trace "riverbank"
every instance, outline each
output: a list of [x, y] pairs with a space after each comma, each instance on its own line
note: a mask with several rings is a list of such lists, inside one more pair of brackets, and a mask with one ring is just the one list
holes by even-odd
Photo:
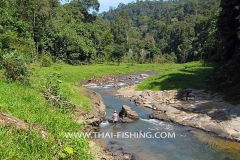
[[153, 109], [156, 112], [149, 117], [166, 121], [170, 121], [176, 123], [197, 128], [214, 133], [221, 137], [240, 142], [240, 126], [237, 124], [240, 120], [240, 105], [233, 105], [224, 101], [223, 93], [219, 94], [214, 91], [212, 86], [208, 84], [208, 76], [211, 72], [211, 68], [204, 66], [192, 66], [184, 69], [167, 71], [157, 75], [152, 76], [135, 86], [129, 86], [119, 89], [115, 96], [122, 97], [126, 97], [137, 105]]
[[90, 140], [89, 144], [94, 155], [95, 155], [96, 159], [97, 160], [135, 160], [135, 156], [133, 154], [129, 153], [127, 153], [124, 149], [118, 142], [112, 141], [108, 144], [100, 140], [94, 139], [92, 140]]
[[142, 91], [135, 91], [133, 85], [128, 87], [119, 89], [116, 95], [119, 97], [125, 97], [136, 104], [136, 105], [153, 109], [156, 112], [149, 117], [151, 118], [165, 121], [169, 121], [183, 125], [201, 129], [205, 131], [212, 132], [216, 134], [220, 137], [240, 142], [240, 128], [239, 124], [240, 118], [240, 105], [235, 106], [227, 103], [223, 101], [220, 95], [211, 93], [207, 93], [202, 90], [187, 89], [183, 90], [175, 90], [153, 91], [148, 90]]
[[[99, 130], [99, 126], [106, 116], [106, 107], [103, 102], [101, 95], [95, 92], [90, 90], [86, 90], [84, 94], [86, 96], [90, 98], [91, 102], [91, 107], [94, 111], [90, 113], [84, 113], [85, 117], [84, 115], [83, 117], [83, 113], [77, 116], [78, 118], [78, 123], [81, 124], [85, 124], [84, 127], [84, 131], [87, 132], [98, 132]], [[127, 153], [125, 152], [123, 147], [113, 141], [109, 144], [107, 144], [104, 142], [97, 139], [90, 139], [89, 141], [89, 145], [91, 149], [91, 153], [95, 156], [96, 160], [132, 160], [135, 158], [134, 157], [131, 153]]]
[[59, 108], [50, 104], [45, 98], [41, 89], [33, 86], [16, 83], [9, 83], [0, 78], [0, 151], [1, 159], [60, 159], [64, 157], [71, 159], [93, 159], [94, 157], [87, 152], [90, 150], [87, 139], [79, 137], [78, 139], [72, 139], [64, 136], [65, 133], [72, 133], [82, 131], [83, 125], [77, 123], [75, 118], [72, 112], [64, 112]]

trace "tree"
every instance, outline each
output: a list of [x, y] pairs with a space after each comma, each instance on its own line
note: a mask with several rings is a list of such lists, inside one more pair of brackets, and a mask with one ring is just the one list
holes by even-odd
[[95, 58], [95, 62], [103, 62], [104, 58], [109, 59], [109, 58], [111, 54], [111, 50], [108, 50], [112, 47], [110, 47], [114, 42], [113, 36], [111, 32], [109, 24], [105, 21], [99, 17], [95, 20], [93, 24], [92, 31], [91, 29], [94, 38], [93, 40], [95, 49], [97, 50], [96, 54], [94, 58]]
[[222, 45], [220, 51], [222, 51], [222, 61], [226, 61], [232, 58], [233, 56], [234, 55], [239, 53], [240, 49], [239, 50], [240, 40], [240, 36], [239, 38], [240, 32], [240, 27], [239, 29], [240, 23], [240, 6], [239, 1], [235, 0], [229, 1], [231, 0], [222, 0], [221, 3], [222, 10], [220, 13], [218, 20], [217, 26], [221, 37], [222, 43]]
[[86, 9], [88, 11], [91, 9], [98, 11], [99, 11], [100, 4], [99, 4], [98, 0], [72, 0], [73, 2], [76, 1], [80, 2], [84, 9]]
[[184, 63], [188, 60], [187, 59], [189, 52], [191, 48], [191, 45], [190, 45], [186, 42], [178, 46], [178, 51], [180, 54], [179, 53], [180, 59], [180, 61]]
[[121, 60], [126, 51], [125, 48], [126, 47], [118, 44], [115, 44], [114, 47], [114, 49], [112, 53], [112, 57], [117, 60], [118, 64], [119, 66], [121, 61]]
[[126, 11], [123, 10], [118, 13], [116, 21], [112, 23], [112, 30], [114, 37], [114, 39], [115, 43], [120, 44], [126, 43], [127, 41], [127, 31], [128, 33], [130, 22], [129, 24], [129, 19], [128, 15]]
[[235, 0], [222, 0], [221, 3], [222, 10], [221, 10], [218, 18], [216, 27], [212, 35], [208, 40], [212, 40], [213, 44], [211, 45], [208, 44], [209, 48], [215, 50], [212, 55], [214, 62], [217, 63], [212, 78], [214, 80], [216, 88], [221, 91], [230, 91], [228, 96], [232, 99], [239, 99], [240, 91], [240, 63], [239, 65], [240, 57], [240, 27], [239, 29], [240, 23], [240, 5], [239, 1]]
[[145, 46], [145, 50], [147, 51], [146, 57], [149, 61], [150, 62], [152, 63], [154, 58], [155, 52], [156, 52], [155, 47], [153, 44], [154, 43], [147, 42]]

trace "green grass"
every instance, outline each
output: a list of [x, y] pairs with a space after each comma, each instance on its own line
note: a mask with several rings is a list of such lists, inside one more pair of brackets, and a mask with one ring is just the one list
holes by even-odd
[[117, 75], [118, 74], [122, 74], [138, 72], [143, 71], [157, 71], [175, 69], [183, 68], [185, 66], [182, 64], [137, 64], [131, 65], [124, 63], [119, 66], [115, 65], [111, 65], [101, 64], [86, 66], [88, 65], [81, 66], [61, 65], [57, 65], [49, 67], [44, 67], [38, 68], [40, 67], [34, 67], [35, 72], [39, 73], [41, 75], [48, 74], [46, 73], [52, 72], [56, 72], [60, 73], [61, 76], [63, 81], [66, 82], [73, 84], [82, 80], [94, 77], [100, 77], [104, 75], [108, 75], [113, 74]]
[[42, 93], [32, 87], [16, 83], [7, 83], [3, 80], [0, 80], [0, 108], [1, 112], [9, 114], [14, 116], [30, 124], [37, 124], [45, 129], [53, 138], [44, 139], [32, 129], [28, 131], [21, 131], [13, 129], [8, 129], [4, 126], [0, 125], [0, 154], [2, 159], [58, 159], [58, 154], [64, 150], [64, 148], [68, 146], [73, 148], [76, 153], [77, 157], [84, 159], [91, 159], [91, 156], [87, 154], [88, 147], [88, 143], [87, 139], [82, 138], [76, 139], [67, 139], [61, 136], [61, 133], [68, 132], [77, 132], [81, 130], [81, 125], [77, 124], [76, 121], [71, 114], [62, 113], [57, 109], [49, 105], [44, 98]]
[[184, 65], [184, 68], [176, 70], [167, 70], [160, 73], [160, 74], [149, 77], [148, 79], [138, 85], [137, 85], [136, 89], [139, 90], [143, 90], [147, 89], [154, 90], [170, 90], [177, 89], [192, 88], [197, 89], [212, 90], [211, 86], [206, 84], [206, 78], [210, 75], [214, 68], [205, 66], [204, 65], [198, 62], [192, 62], [194, 63], [189, 63]]

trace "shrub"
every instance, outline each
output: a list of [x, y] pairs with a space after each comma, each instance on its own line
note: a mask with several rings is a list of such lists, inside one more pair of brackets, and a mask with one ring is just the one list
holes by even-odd
[[57, 107], [63, 112], [73, 111], [76, 107], [80, 107], [78, 105], [71, 103], [68, 99], [61, 91], [60, 84], [62, 83], [60, 79], [60, 75], [57, 73], [49, 73], [49, 74], [45, 76], [43, 80], [44, 84], [44, 95], [46, 99], [47, 99], [50, 104], [56, 107]]
[[47, 55], [43, 55], [41, 59], [41, 66], [44, 67], [50, 67], [52, 63], [52, 61], [51, 57]]
[[12, 52], [5, 54], [2, 57], [2, 63], [5, 69], [5, 73], [4, 74], [7, 80], [10, 81], [18, 81], [26, 83], [30, 82], [29, 81], [29, 72], [27, 66], [27, 62], [26, 58], [24, 58], [21, 54], [16, 51], [12, 51]]

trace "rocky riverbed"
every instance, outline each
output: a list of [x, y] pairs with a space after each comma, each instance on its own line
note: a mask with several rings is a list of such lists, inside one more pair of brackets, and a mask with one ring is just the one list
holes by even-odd
[[222, 97], [217, 94], [206, 93], [202, 90], [189, 89], [179, 90], [155, 91], [146, 90], [144, 91], [134, 91], [134, 86], [130, 86], [119, 89], [115, 96], [124, 97], [135, 103], [136, 105], [153, 109], [156, 112], [149, 117], [151, 118], [165, 121], [169, 121], [183, 125], [201, 129], [205, 131], [213, 132], [214, 133], [221, 137], [240, 142], [240, 105], [235, 106], [222, 101]]

